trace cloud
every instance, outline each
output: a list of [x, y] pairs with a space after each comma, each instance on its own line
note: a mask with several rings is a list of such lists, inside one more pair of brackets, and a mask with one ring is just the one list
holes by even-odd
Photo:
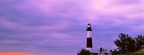
[[[10, 51], [8, 52], [14, 51], [18, 51], [32, 53], [42, 53], [46, 54], [48, 53], [52, 55], [58, 55], [56, 54], [62, 55], [66, 55], [70, 54], [72, 55], [82, 48], [85, 48], [86, 38], [86, 31], [87, 23], [92, 23], [93, 33], [92, 35], [94, 44], [94, 49], [97, 49], [102, 46], [102, 47], [112, 49], [116, 48], [116, 47], [113, 42], [114, 40], [118, 38], [117, 35], [122, 32], [124, 32], [130, 34], [134, 34], [134, 35], [142, 33], [143, 27], [143, 6], [144, 1], [142, 0], [108, 0], [58, 0], [14, 0], [12, 1], [0, 0], [0, 43], [3, 43], [0, 45], [1, 49], [0, 52], [5, 52]], [[58, 53], [56, 53], [54, 52], [58, 52]]]

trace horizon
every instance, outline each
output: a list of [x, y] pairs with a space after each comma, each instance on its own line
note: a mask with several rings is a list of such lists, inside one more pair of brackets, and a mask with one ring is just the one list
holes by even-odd
[[144, 35], [143, 33], [144, 27], [143, 22], [144, 24], [144, 0], [8, 0], [0, 0], [0, 51], [0, 55], [5, 54], [34, 55], [36, 54], [41, 55], [73, 55], [78, 53], [82, 48], [86, 48], [86, 32], [87, 24], [90, 23], [92, 27], [93, 51], [94, 52], [95, 52], [101, 47], [102, 47], [108, 50], [112, 50], [117, 48], [114, 43], [115, 40], [118, 39], [118, 35], [121, 33], [125, 33], [131, 35], [129, 36], [135, 37], [138, 35]]

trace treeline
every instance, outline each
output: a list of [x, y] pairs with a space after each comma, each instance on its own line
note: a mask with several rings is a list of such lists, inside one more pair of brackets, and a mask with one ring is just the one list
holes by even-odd
[[119, 39], [117, 39], [114, 41], [115, 45], [119, 48], [117, 48], [117, 53], [121, 53], [122, 54], [126, 53], [135, 52], [141, 50], [144, 46], [144, 36], [140, 35], [138, 35], [135, 37], [129, 35], [124, 33], [120, 33], [119, 35]]
[[91, 52], [85, 49], [81, 49], [77, 54], [78, 55], [91, 55]]

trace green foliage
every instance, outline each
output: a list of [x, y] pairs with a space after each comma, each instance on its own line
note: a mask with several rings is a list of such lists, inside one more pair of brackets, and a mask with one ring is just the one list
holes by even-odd
[[144, 45], [144, 36], [140, 35], [138, 35], [138, 36], [134, 38], [128, 35], [129, 34], [120, 33], [119, 35], [119, 39], [116, 39], [114, 42], [116, 46], [117, 46], [120, 53], [125, 53], [134, 52], [140, 50], [142, 45]]
[[78, 55], [91, 55], [90, 51], [83, 49], [80, 50], [82, 51], [79, 51]]

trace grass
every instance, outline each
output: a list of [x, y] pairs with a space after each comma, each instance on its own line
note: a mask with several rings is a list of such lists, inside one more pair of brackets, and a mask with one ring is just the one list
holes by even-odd
[[119, 54], [122, 55], [144, 55], [144, 49], [141, 50], [137, 52], [130, 53], [126, 54]]
[[144, 55], [144, 53], [139, 53], [135, 52], [134, 53], [122, 54], [119, 55]]

